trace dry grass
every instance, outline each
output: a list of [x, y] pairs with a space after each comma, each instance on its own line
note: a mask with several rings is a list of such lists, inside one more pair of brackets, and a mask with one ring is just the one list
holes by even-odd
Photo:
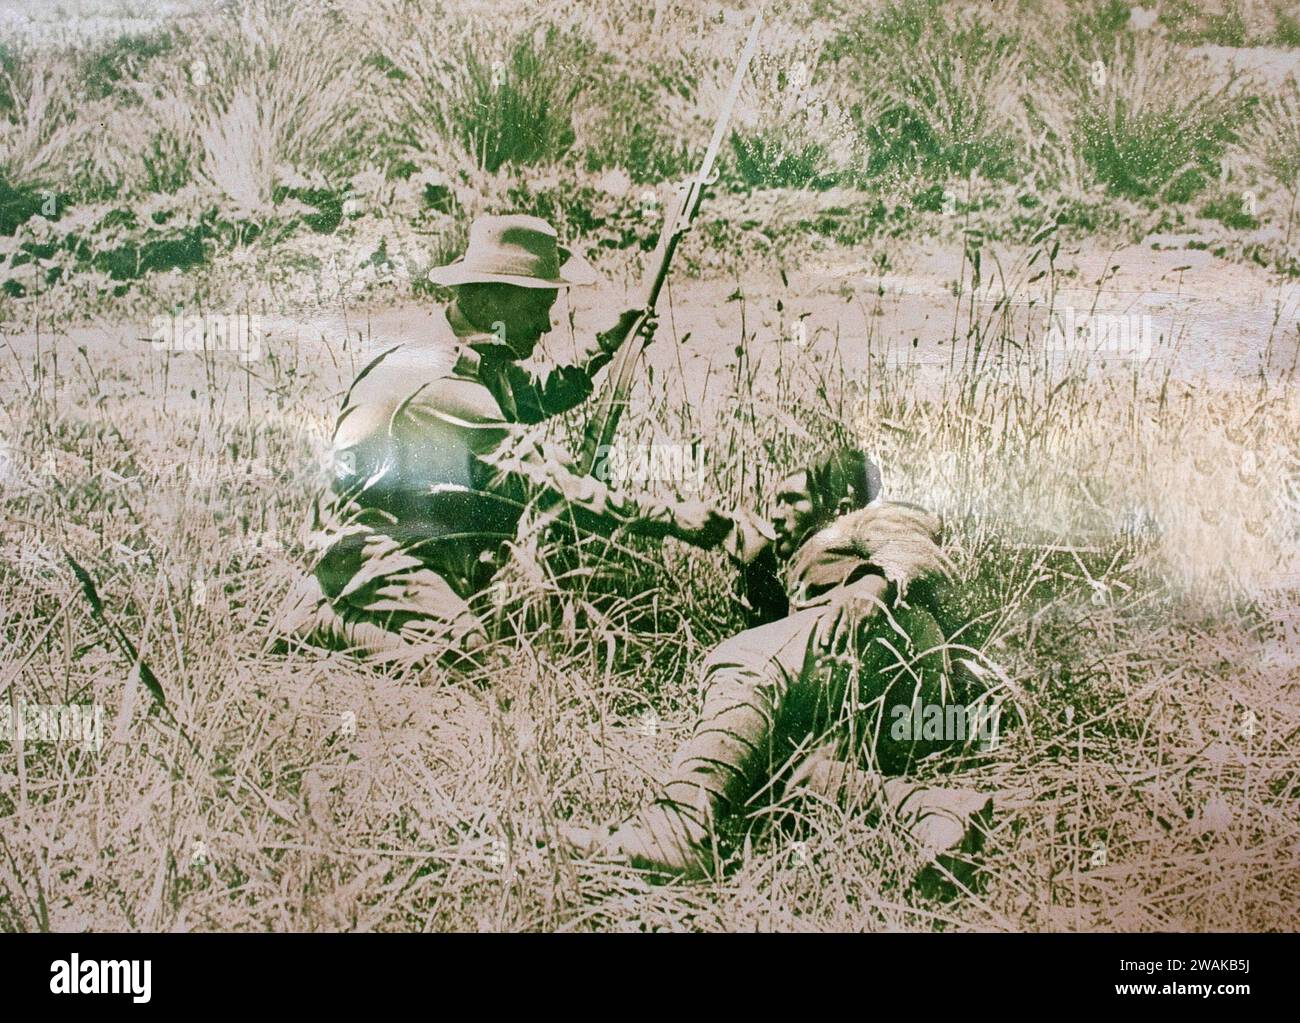
[[[650, 400], [625, 424], [629, 434], [703, 435], [713, 491], [750, 502], [788, 465], [829, 441], [857, 434], [886, 467], [890, 494], [940, 510], [961, 576], [954, 609], [975, 623], [965, 635], [1017, 688], [1025, 718], [991, 755], [923, 767], [998, 792], [1000, 806], [977, 890], [943, 902], [908, 887], [912, 857], [899, 836], [811, 798], [757, 807], [716, 878], [702, 884], [651, 885], [633, 870], [568, 859], [554, 842], [558, 820], [618, 817], [641, 801], [687, 728], [698, 697], [690, 666], [737, 622], [722, 561], [700, 552], [619, 545], [601, 574], [583, 561], [562, 581], [512, 571], [502, 582], [500, 637], [481, 676], [373, 672], [338, 654], [273, 651], [269, 621], [300, 570], [296, 528], [319, 477], [325, 422], [351, 367], [308, 342], [273, 336], [265, 360], [245, 369], [228, 356], [78, 349], [69, 341], [8, 346], [2, 364], [5, 510], [0, 590], [9, 655], [0, 682], [6, 701], [99, 703], [107, 709], [103, 751], [33, 742], [0, 758], [0, 925], [10, 929], [1294, 929], [1299, 886], [1294, 742], [1297, 734], [1296, 493], [1300, 408], [1290, 379], [1214, 391], [1170, 380], [1158, 360], [1119, 368], [1049, 361], [1024, 325], [982, 286], [953, 301], [953, 362], [936, 375], [881, 353], [856, 389], [835, 369], [834, 353], [789, 355], [767, 376], [746, 356], [735, 360], [730, 392], [688, 413], [669, 399]], [[165, 694], [165, 712], [82, 597], [60, 553], [66, 550], [96, 578], [108, 620], [136, 644]], [[1029, 261], [1003, 276], [1017, 295]], [[662, 722], [656, 735], [640, 727], [648, 709]]]
[[[0, 52], [0, 175], [21, 232], [3, 240], [5, 332], [0, 352], [0, 611], [8, 654], [0, 673], [0, 702], [100, 703], [108, 716], [101, 752], [60, 744], [0, 745], [0, 926], [9, 929], [1295, 929], [1300, 886], [1296, 773], [1300, 407], [1290, 376], [1194, 388], [1167, 372], [1168, 337], [1149, 361], [1118, 366], [1044, 354], [1041, 324], [1057, 283], [1046, 210], [1090, 203], [1133, 225], [1182, 220], [1169, 183], [1222, 168], [1225, 188], [1254, 190], [1259, 218], [1290, 252], [1297, 186], [1295, 78], [1249, 106], [1256, 81], [1222, 86], [1188, 64], [1182, 36], [1127, 37], [1100, 6], [1025, 2], [938, 16], [929, 2], [793, 4], [773, 13], [725, 161], [724, 190], [708, 205], [712, 255], [684, 252], [680, 271], [739, 273], [774, 249], [793, 267], [828, 234], [860, 247], [892, 227], [852, 219], [874, 205], [892, 219], [949, 190], [971, 214], [1009, 188], [1018, 205], [985, 218], [1037, 242], [1015, 265], [966, 266], [948, 317], [924, 341], [950, 343], [946, 367], [900, 358], [869, 315], [867, 371], [849, 380], [836, 349], [793, 350], [752, 325], [773, 310], [753, 310], [709, 404], [682, 403], [670, 378], [644, 390], [625, 435], [700, 440], [713, 495], [761, 505], [773, 480], [821, 446], [856, 436], [885, 467], [890, 494], [940, 511], [961, 577], [950, 606], [968, 642], [1010, 679], [1025, 719], [990, 756], [926, 764], [999, 793], [999, 808], [977, 889], [943, 902], [908, 887], [912, 857], [899, 836], [812, 798], [755, 807], [714, 880], [657, 887], [631, 870], [568, 859], [554, 842], [557, 821], [616, 818], [639, 804], [688, 727], [699, 697], [691, 666], [740, 624], [721, 559], [670, 545], [660, 551], [625, 540], [503, 575], [493, 658], [479, 676], [373, 672], [339, 654], [273, 650], [270, 620], [302, 569], [298, 526], [316, 486], [338, 391], [365, 356], [321, 346], [306, 326], [272, 335], [265, 358], [245, 366], [226, 353], [161, 355], [106, 328], [65, 337], [62, 325], [99, 317], [146, 322], [162, 309], [340, 312], [357, 333], [357, 300], [401, 294], [458, 245], [474, 212], [524, 207], [552, 218], [565, 238], [599, 238], [607, 267], [637, 260], [640, 192], [688, 168], [747, 27], [736, 10], [675, 2], [547, 3], [521, 21], [492, 4], [376, 0], [343, 6], [259, 0], [177, 23], [178, 35], [117, 78], [98, 73], [132, 51], [81, 42], [52, 53]], [[197, 237], [210, 263], [203, 271], [111, 279], [75, 254], [85, 244], [135, 257], [123, 209]], [[315, 232], [297, 231], [302, 197], [324, 206], [350, 191], [366, 212]], [[105, 610], [96, 618], [64, 559], [65, 551], [94, 576]], [[588, 201], [595, 173], [613, 170], [627, 194]], [[966, 226], [937, 200], [928, 226], [946, 237]], [[60, 219], [36, 217], [43, 188], [59, 194]], [[1288, 353], [1297, 339], [1283, 317], [1269, 346]], [[112, 638], [117, 627], [139, 650], [151, 677]], [[19, 316], [42, 333], [14, 336]]]

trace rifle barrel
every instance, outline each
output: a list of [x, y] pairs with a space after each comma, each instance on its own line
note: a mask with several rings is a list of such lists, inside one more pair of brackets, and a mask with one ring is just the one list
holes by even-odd
[[612, 366], [606, 386], [585, 435], [580, 466], [585, 473], [591, 473], [599, 450], [610, 442], [622, 412], [628, 403], [634, 369], [648, 340], [641, 335], [641, 326], [653, 314], [680, 237], [690, 227], [698, 212], [706, 185], [711, 174], [747, 70], [757, 46], [763, 18], [761, 10], [755, 17], [698, 173], [691, 179], [675, 204], [671, 216], [666, 218], [644, 293], [643, 314], [633, 325]]

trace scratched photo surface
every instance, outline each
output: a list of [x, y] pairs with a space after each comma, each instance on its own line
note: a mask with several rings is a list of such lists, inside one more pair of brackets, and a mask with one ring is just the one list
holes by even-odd
[[539, 0], [526, 4], [461, 0], [2, 0], [0, 41], [0, 928], [12, 931], [1265, 931], [1300, 927], [1300, 7], [1290, 0]]

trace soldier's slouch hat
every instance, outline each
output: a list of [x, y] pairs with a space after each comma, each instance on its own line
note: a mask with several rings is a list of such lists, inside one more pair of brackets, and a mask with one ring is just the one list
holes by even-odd
[[474, 283], [499, 283], [529, 288], [560, 288], [596, 284], [601, 277], [587, 261], [559, 244], [555, 230], [544, 219], [526, 215], [485, 215], [476, 218], [471, 225], [466, 253], [449, 264], [433, 268], [427, 278], [436, 285], [453, 286]]

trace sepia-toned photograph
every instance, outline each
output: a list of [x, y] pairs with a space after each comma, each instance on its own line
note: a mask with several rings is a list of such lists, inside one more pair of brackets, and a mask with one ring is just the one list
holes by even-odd
[[[1300, 922], [1300, 2], [1293, 0], [37, 0], [0, 1], [0, 932], [344, 932], [1296, 932]], [[148, 1002], [150, 980], [72, 957], [38, 980], [56, 995], [110, 992]]]

